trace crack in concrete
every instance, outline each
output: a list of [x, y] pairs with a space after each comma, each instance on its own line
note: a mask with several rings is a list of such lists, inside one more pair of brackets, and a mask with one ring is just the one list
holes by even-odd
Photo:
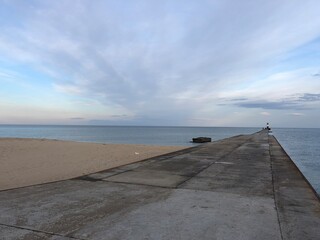
[[[181, 183], [174, 188], [180, 188], [178, 187], [185, 183], [189, 181], [196, 176], [210, 167], [217, 162], [215, 161], [209, 165], [205, 168], [200, 171], [191, 177]], [[247, 141], [241, 143], [241, 144], [236, 145], [236, 148], [235, 148], [229, 152], [223, 155], [219, 158], [216, 160], [220, 161], [219, 160], [224, 158], [230, 155], [243, 145], [249, 140], [245, 140]]]
[[0, 226], [8, 227], [18, 229], [30, 231], [35, 233], [39, 233], [52, 236], [64, 237], [67, 238], [79, 240], [87, 240], [89, 239], [78, 238], [57, 233], [44, 231], [43, 230], [39, 230], [31, 228], [19, 226], [6, 224], [0, 223]]

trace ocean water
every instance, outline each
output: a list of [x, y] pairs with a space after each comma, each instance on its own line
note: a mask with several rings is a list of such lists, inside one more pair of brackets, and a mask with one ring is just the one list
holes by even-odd
[[154, 127], [120, 126], [54, 126], [8, 125], [0, 125], [0, 137], [38, 138], [65, 140], [85, 142], [110, 143], [121, 144], [136, 144], [159, 145], [194, 146], [190, 142], [193, 137], [202, 136], [212, 137], [213, 140], [217, 140], [241, 134], [250, 134], [259, 131], [261, 128], [230, 128], [202, 127]]
[[287, 153], [295, 163], [300, 170], [308, 180], [320, 196], [320, 128], [274, 128], [272, 130], [274, 135], [280, 143]]
[[[0, 137], [36, 138], [40, 138], [88, 142], [106, 143], [129, 144], [164, 145], [189, 146], [195, 146], [190, 142], [193, 137], [204, 136], [210, 137], [214, 140], [217, 140], [241, 134], [250, 134], [261, 130], [261, 128], [213, 127], [150, 127], [116, 126], [43, 126], [0, 125]], [[281, 128], [274, 128], [273, 133], [288, 154], [296, 164], [317, 192], [320, 194], [320, 129], [303, 129]]]

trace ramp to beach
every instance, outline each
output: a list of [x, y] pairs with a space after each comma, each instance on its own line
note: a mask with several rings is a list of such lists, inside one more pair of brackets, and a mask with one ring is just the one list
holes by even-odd
[[269, 136], [266, 129], [254, 134], [237, 136], [139, 162], [70, 180], [4, 191], [0, 191], [0, 239], [184, 239], [280, 239], [320, 239], [320, 202], [315, 192], [273, 136]]

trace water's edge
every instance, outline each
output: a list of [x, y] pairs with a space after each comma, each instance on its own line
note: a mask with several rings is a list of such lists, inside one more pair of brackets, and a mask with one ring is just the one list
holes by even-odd
[[[116, 126], [60, 126], [28, 125], [0, 125], [0, 138], [8, 137], [9, 138], [28, 138], [51, 139], [82, 142], [107, 143], [116, 144], [137, 144], [170, 146], [183, 146], [190, 147], [198, 145], [190, 142], [193, 137], [201, 137], [199, 136], [211, 137], [213, 141], [223, 139], [237, 135], [250, 134], [260, 131], [262, 128], [210, 127], [170, 127]], [[273, 128], [273, 134], [279, 143], [299, 169], [312, 185], [317, 192], [320, 193], [320, 150], [320, 129], [301, 129], [279, 128]]]

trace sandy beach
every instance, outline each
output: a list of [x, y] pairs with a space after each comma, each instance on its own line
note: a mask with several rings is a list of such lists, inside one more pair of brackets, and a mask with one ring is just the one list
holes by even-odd
[[172, 146], [160, 146], [140, 145], [118, 144], [104, 144], [75, 142], [55, 140], [35, 139], [0, 138], [0, 190], [8, 189], [50, 182], [68, 179], [127, 164], [135, 162], [152, 157], [183, 149], [186, 147]]

